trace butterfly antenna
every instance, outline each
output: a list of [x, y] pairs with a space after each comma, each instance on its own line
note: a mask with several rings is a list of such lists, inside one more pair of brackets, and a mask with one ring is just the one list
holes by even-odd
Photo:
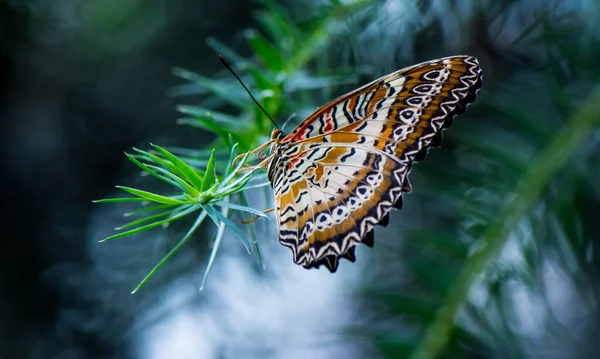
[[282, 131], [284, 130], [286, 126], [292, 119], [296, 117], [296, 113], [292, 113], [284, 122], [282, 126]]
[[269, 119], [274, 125], [275, 127], [279, 129], [279, 127], [277, 124], [255, 98], [246, 86], [241, 79], [235, 72], [229, 64], [224, 58], [221, 54], [219, 57], [224, 66], [233, 74], [243, 87], [244, 88], [251, 98], [258, 106], [261, 110]]

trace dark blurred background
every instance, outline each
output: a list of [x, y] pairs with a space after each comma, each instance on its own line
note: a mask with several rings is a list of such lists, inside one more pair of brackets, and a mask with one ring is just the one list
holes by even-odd
[[[114, 184], [147, 184], [122, 153], [134, 147], [147, 148], [151, 143], [201, 149], [214, 138], [204, 130], [176, 124], [175, 104], [193, 104], [204, 96], [187, 97], [172, 89], [184, 82], [171, 74], [175, 65], [209, 77], [223, 69], [206, 38], [215, 38], [251, 60], [253, 54], [243, 35], [247, 28], [256, 28], [262, 11], [276, 11], [261, 1], [119, 0], [1, 0], [0, 5], [0, 105], [3, 233], [0, 238], [0, 358], [298, 358], [302, 357], [403, 358], [413, 353], [469, 256], [484, 244], [490, 227], [506, 218], [502, 210], [509, 199], [519, 196], [519, 183], [546, 148], [554, 148], [557, 159], [567, 152], [568, 162], [550, 174], [540, 170], [539, 194], [499, 240], [503, 245], [466, 295], [443, 355], [449, 358], [599, 358], [594, 340], [600, 337], [597, 245], [599, 240], [600, 182], [598, 119], [580, 111], [598, 103], [588, 103], [600, 81], [600, 5], [596, 0], [500, 1], [458, 0], [375, 0], [353, 13], [346, 14], [315, 51], [306, 69], [333, 73], [358, 68], [355, 84], [329, 86], [306, 105], [312, 109], [366, 81], [420, 61], [462, 53], [478, 56], [484, 70], [484, 86], [477, 101], [446, 134], [444, 146], [415, 167], [411, 179], [415, 190], [387, 228], [379, 229], [374, 250], [359, 249], [357, 264], [343, 263], [335, 276], [321, 271], [306, 271], [293, 265], [288, 250], [277, 245], [272, 221], [258, 224], [266, 254], [267, 270], [257, 269], [232, 237], [224, 245], [205, 291], [197, 292], [210, 244], [200, 236], [165, 266], [158, 278], [133, 297], [129, 292], [180, 234], [177, 229], [151, 232], [107, 244], [96, 243], [118, 226], [123, 207], [93, 204], [91, 200], [115, 195]], [[335, 0], [275, 1], [286, 11], [286, 19], [309, 33], [312, 19], [326, 17]], [[577, 121], [589, 124], [579, 137], [569, 137], [566, 128]], [[561, 135], [577, 145], [552, 146]], [[291, 99], [302, 96], [290, 90]]]

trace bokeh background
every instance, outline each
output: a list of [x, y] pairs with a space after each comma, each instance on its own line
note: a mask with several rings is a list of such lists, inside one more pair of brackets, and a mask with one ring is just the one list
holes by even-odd
[[[600, 95], [600, 4], [595, 0], [389, 0], [357, 1], [295, 0], [270, 1], [110, 0], [4, 0], [0, 2], [0, 115], [2, 162], [2, 234], [0, 238], [0, 358], [385, 358], [430, 357], [436, 347], [445, 358], [599, 358], [596, 342], [600, 337], [599, 321], [600, 157]], [[405, 198], [405, 209], [393, 213], [389, 227], [376, 229], [375, 248], [359, 248], [356, 263], [343, 262], [334, 276], [323, 269], [308, 271], [292, 264], [290, 252], [277, 243], [273, 221], [261, 219], [255, 224], [267, 269], [262, 269], [230, 232], [226, 234], [204, 291], [198, 292], [216, 229], [208, 223], [136, 295], [129, 294], [144, 275], [175, 244], [190, 224], [185, 218], [182, 223], [101, 244], [97, 241], [114, 234], [130, 204], [91, 204], [93, 199], [117, 196], [116, 184], [164, 191], [122, 155], [133, 147], [149, 148], [150, 142], [177, 149], [200, 168], [207, 158], [203, 150], [215, 145], [215, 134], [199, 126], [178, 123], [180, 104], [218, 110], [253, 126], [248, 146], [268, 135], [271, 128], [216, 58], [218, 52], [225, 53], [279, 124], [294, 111], [300, 119], [330, 99], [389, 72], [424, 60], [464, 53], [478, 57], [484, 71], [484, 85], [477, 101], [445, 134], [443, 147], [430, 152], [427, 160], [415, 166], [411, 176], [414, 192]], [[270, 208], [268, 191], [250, 192], [253, 208]]]

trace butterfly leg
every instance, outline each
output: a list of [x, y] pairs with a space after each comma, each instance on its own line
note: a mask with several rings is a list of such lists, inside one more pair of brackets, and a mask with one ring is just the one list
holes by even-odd
[[235, 157], [232, 163], [232, 166], [235, 166], [235, 164], [240, 158], [245, 156], [247, 155], [251, 155], [264, 149], [270, 145], [274, 141], [272, 140], [271, 140], [256, 148], [246, 153], [243, 153]]
[[[257, 215], [255, 216], [249, 220], [245, 221], [242, 221], [243, 224], [248, 224], [252, 223], [258, 219], [261, 216]], [[268, 209], [262, 212], [266, 214], [274, 210], [274, 206], [273, 208]]]
[[254, 169], [265, 167], [269, 162], [270, 161], [272, 156], [270, 156], [268, 157], [258, 164], [254, 166], [247, 166], [240, 169], [235, 174], [251, 170], [256, 170]]

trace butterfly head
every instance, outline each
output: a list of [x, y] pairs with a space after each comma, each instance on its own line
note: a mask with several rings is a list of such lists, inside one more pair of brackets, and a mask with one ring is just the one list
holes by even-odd
[[281, 140], [285, 137], [285, 133], [276, 127], [272, 132], [271, 134], [271, 138], [269, 142], [271, 143], [271, 148], [270, 152], [272, 155], [275, 154], [281, 154], [282, 146]]
[[277, 142], [281, 140], [285, 137], [285, 133], [279, 129], [278, 128], [274, 128], [271, 134], [271, 140]]

